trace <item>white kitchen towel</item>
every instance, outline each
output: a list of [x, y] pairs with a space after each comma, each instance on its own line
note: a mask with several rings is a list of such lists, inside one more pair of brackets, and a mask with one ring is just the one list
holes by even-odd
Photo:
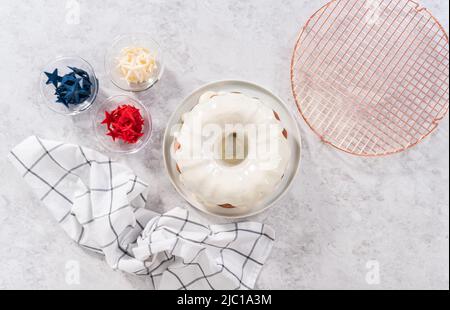
[[245, 222], [217, 225], [211, 225], [191, 216], [187, 210], [177, 207], [162, 215], [153, 212], [145, 208], [147, 184], [139, 178], [127, 167], [93, 150], [76, 145], [46, 140], [31, 136], [13, 149], [9, 155], [11, 161], [70, 237], [83, 247], [104, 254], [107, 262], [112, 268], [142, 276], [149, 276], [154, 287], [158, 289], [250, 289], [254, 287], [256, 279], [271, 250], [274, 239], [274, 231], [261, 223]]

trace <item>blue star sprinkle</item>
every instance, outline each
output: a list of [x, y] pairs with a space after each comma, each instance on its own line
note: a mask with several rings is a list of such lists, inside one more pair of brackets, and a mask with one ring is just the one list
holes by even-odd
[[71, 66], [67, 67], [72, 70], [75, 74], [79, 75], [79, 76], [88, 78], [88, 76], [89, 76], [87, 72], [81, 69], [79, 69], [75, 67], [69, 67]]
[[46, 83], [47, 85], [49, 84], [53, 84], [56, 88], [57, 86], [59, 81], [60, 82], [62, 77], [58, 76], [58, 69], [55, 69], [52, 73], [44, 72], [48, 79]]
[[44, 72], [48, 78], [46, 84], [53, 84], [55, 87], [56, 102], [64, 105], [68, 108], [70, 104], [75, 105], [80, 104], [87, 100], [91, 95], [91, 89], [92, 83], [87, 72], [81, 69], [74, 67], [68, 67], [72, 72], [68, 73], [63, 76], [59, 76], [56, 68], [52, 73]]

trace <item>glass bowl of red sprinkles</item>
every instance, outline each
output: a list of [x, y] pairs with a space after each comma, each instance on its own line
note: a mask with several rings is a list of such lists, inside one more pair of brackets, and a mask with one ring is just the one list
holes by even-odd
[[144, 148], [150, 139], [152, 128], [152, 123], [151, 116], [147, 108], [138, 100], [130, 96], [124, 95], [117, 95], [108, 98], [98, 106], [93, 115], [93, 124], [97, 140], [107, 150], [116, 153], [122, 153], [126, 154], [135, 153]]

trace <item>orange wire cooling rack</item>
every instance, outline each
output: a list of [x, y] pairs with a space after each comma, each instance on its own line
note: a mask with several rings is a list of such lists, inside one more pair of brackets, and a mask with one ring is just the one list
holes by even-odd
[[410, 0], [335, 0], [324, 6], [310, 18], [300, 34], [294, 52], [291, 65], [291, 77], [293, 93], [300, 112], [307, 123], [322, 140], [345, 152], [363, 156], [378, 156], [396, 153], [407, 149], [417, 144], [431, 133], [445, 116], [449, 107], [449, 55], [448, 36], [443, 28], [430, 12]]

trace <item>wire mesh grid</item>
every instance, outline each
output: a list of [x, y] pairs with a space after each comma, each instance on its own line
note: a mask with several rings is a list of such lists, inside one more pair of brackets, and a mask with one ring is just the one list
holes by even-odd
[[432, 132], [447, 113], [449, 106], [449, 56], [448, 35], [433, 15], [413, 1], [403, 0], [336, 0], [327, 4], [312, 16], [303, 28], [296, 45], [291, 64], [291, 77], [293, 93], [300, 112], [307, 123], [323, 141], [351, 154], [366, 156], [378, 156], [400, 152], [417, 144]]

